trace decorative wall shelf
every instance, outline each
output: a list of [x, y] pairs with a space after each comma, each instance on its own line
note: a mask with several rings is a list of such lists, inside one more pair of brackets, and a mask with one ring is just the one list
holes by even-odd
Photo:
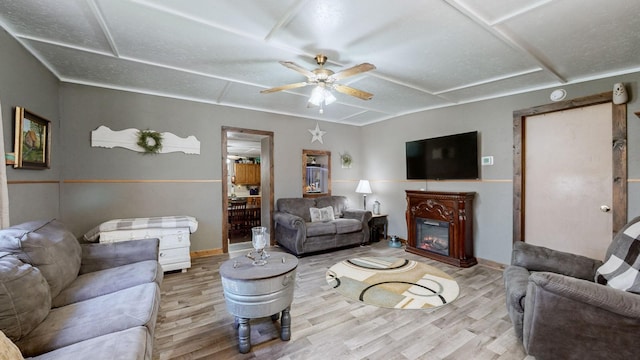
[[[144, 152], [144, 149], [137, 145], [138, 137], [138, 133], [140, 130], [133, 128], [115, 131], [105, 126], [101, 126], [91, 132], [91, 147], [102, 147], [107, 148], [120, 147], [139, 152]], [[185, 139], [168, 132], [161, 133], [163, 138], [162, 143], [162, 147], [159, 153], [182, 152], [186, 154], [200, 154], [200, 143], [195, 136], [189, 136]]]

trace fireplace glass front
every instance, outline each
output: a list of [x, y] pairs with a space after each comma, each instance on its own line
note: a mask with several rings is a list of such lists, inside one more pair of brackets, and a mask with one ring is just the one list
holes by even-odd
[[422, 218], [416, 217], [416, 248], [433, 252], [442, 255], [449, 256], [449, 224], [448, 222]]

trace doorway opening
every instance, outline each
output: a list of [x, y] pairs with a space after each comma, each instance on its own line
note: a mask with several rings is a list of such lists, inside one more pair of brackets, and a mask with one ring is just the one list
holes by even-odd
[[221, 138], [222, 170], [222, 237], [223, 253], [228, 253], [232, 241], [234, 248], [251, 248], [251, 226], [265, 226], [272, 235], [273, 197], [273, 132], [231, 127], [222, 127]]

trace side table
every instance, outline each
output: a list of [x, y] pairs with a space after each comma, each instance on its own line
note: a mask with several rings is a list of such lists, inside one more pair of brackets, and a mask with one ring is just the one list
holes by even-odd
[[245, 256], [241, 256], [227, 260], [221, 265], [219, 270], [222, 281], [225, 300], [228, 312], [235, 316], [234, 324], [238, 330], [239, 349], [240, 353], [248, 353], [251, 347], [250, 338], [250, 319], [255, 318], [271, 317], [275, 321], [281, 316], [281, 327], [280, 338], [285, 341], [290, 340], [291, 332], [290, 326], [291, 320], [289, 310], [293, 299], [296, 271], [298, 263], [298, 259], [290, 254], [277, 252], [269, 252], [270, 256], [266, 265], [261, 266], [253, 265], [253, 261]]
[[388, 223], [387, 214], [380, 214], [378, 215], [373, 215], [369, 222], [370, 234], [370, 242], [375, 242], [379, 241], [378, 235], [382, 229], [383, 239], [386, 239], [388, 234], [387, 233]]

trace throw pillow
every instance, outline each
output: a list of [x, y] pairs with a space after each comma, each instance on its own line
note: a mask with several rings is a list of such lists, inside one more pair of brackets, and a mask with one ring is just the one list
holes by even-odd
[[32, 221], [0, 230], [0, 250], [13, 254], [23, 262], [38, 268], [49, 284], [51, 297], [54, 298], [78, 276], [81, 262], [81, 246], [73, 234], [59, 221], [53, 220], [51, 221]]
[[343, 217], [343, 211], [347, 209], [348, 203], [348, 199], [343, 196], [337, 196], [327, 196], [321, 197], [316, 199], [316, 206], [319, 208], [323, 208], [329, 206], [333, 206], [334, 216], [335, 218], [339, 218]]
[[0, 333], [0, 360], [22, 360], [24, 359], [20, 351], [16, 345], [9, 339], [5, 335], [1, 330]]
[[603, 265], [596, 270], [595, 282], [614, 288], [634, 293], [640, 293], [640, 217], [636, 217], [627, 224], [617, 233], [607, 251], [607, 257]]
[[12, 341], [17, 341], [28, 334], [42, 322], [49, 313], [51, 305], [49, 285], [38, 269], [19, 260], [16, 256], [3, 252], [0, 256], [0, 328]]
[[308, 209], [310, 213], [311, 222], [319, 222], [320, 220], [320, 212], [318, 208], [312, 207]]
[[320, 209], [322, 222], [323, 221], [331, 221], [335, 220], [335, 218], [334, 211], [332, 206], [328, 206]]
[[317, 222], [330, 221], [335, 220], [334, 212], [333, 211], [333, 207], [329, 206], [328, 207], [320, 208], [310, 208], [311, 221], [313, 222]]

